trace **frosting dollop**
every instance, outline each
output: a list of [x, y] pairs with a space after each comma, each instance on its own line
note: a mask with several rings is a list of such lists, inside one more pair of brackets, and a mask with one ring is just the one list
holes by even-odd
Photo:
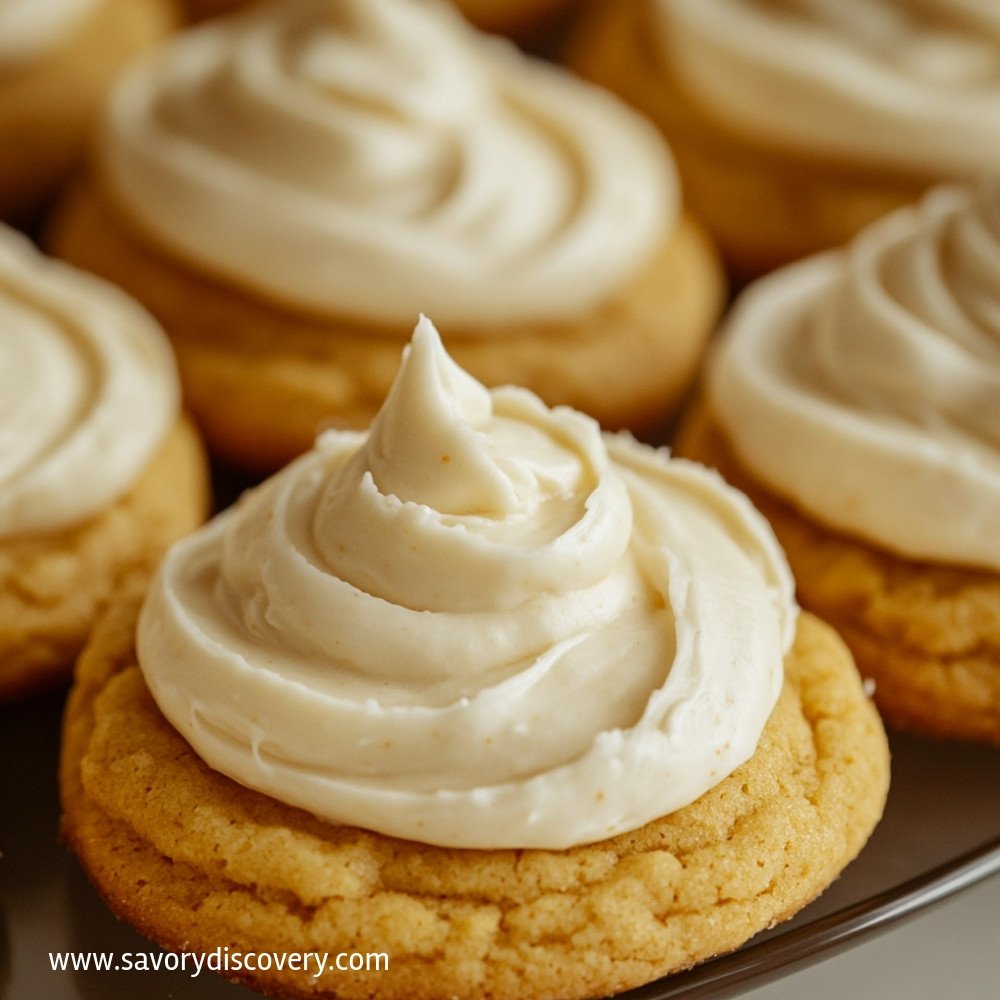
[[61, 44], [97, 5], [100, 0], [0, 0], [0, 71], [14, 69], [26, 62], [44, 55]]
[[993, 182], [972, 193], [939, 187], [918, 206], [894, 213], [861, 234], [847, 250], [813, 258], [775, 273], [749, 289], [738, 304], [710, 374], [711, 404], [742, 460], [766, 483], [830, 526], [861, 536], [908, 557], [1000, 569], [1000, 186]]
[[628, 281], [668, 233], [678, 199], [672, 162], [652, 128], [610, 96], [553, 66], [523, 56], [508, 43], [476, 33], [447, 5], [416, 0], [296, 0], [257, 6], [246, 14], [186, 32], [122, 81], [112, 97], [97, 161], [109, 191], [150, 234], [176, 253], [219, 276], [292, 306], [380, 323], [410, 322], [421, 308], [442, 321], [487, 329], [518, 320], [542, 321], [582, 316]]
[[660, 38], [664, 57], [689, 91], [718, 118], [767, 142], [879, 164], [941, 172], [951, 177], [972, 176], [995, 167], [1000, 157], [1000, 7], [992, 0], [678, 0], [648, 0], [653, 33]]
[[209, 765], [256, 789], [325, 818], [423, 842], [460, 847], [567, 847], [627, 831], [693, 801], [752, 754], [779, 691], [796, 616], [790, 573], [771, 531], [747, 500], [710, 471], [619, 436], [603, 435], [594, 420], [567, 408], [548, 409], [530, 391], [509, 387], [489, 391], [450, 361], [429, 321], [421, 320], [385, 405], [368, 432], [327, 431], [306, 454], [169, 553], [142, 610], [137, 649], [146, 681], [163, 712]]
[[76, 524], [109, 505], [132, 486], [175, 419], [179, 408], [179, 388], [173, 357], [163, 332], [142, 308], [110, 285], [40, 254], [26, 237], [0, 225], [0, 531], [0, 538], [50, 531]]

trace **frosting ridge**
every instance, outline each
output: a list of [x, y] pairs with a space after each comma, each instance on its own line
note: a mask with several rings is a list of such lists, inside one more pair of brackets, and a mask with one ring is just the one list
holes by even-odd
[[746, 500], [709, 471], [600, 430], [593, 420], [567, 408], [547, 409], [532, 393], [510, 387], [488, 391], [452, 363], [429, 320], [421, 320], [385, 405], [369, 432], [326, 431], [316, 447], [168, 554], [144, 607], [138, 635], [139, 662], [161, 710], [210, 765], [252, 787], [328, 819], [415, 840], [457, 847], [566, 847], [632, 829], [692, 801], [751, 755], [779, 691], [795, 621], [791, 576], [770, 530]]
[[613, 98], [554, 67], [521, 55], [509, 44], [474, 32], [448, 5], [410, 0], [302, 0], [265, 6], [184, 33], [119, 83], [98, 145], [98, 167], [109, 191], [146, 231], [172, 251], [223, 278], [293, 307], [382, 323], [409, 322], [421, 308], [450, 323], [489, 328], [520, 320], [540, 321], [581, 316], [624, 284], [664, 238], [678, 207], [673, 164], [654, 130]]
[[178, 415], [179, 389], [172, 354], [163, 334], [148, 314], [113, 286], [41, 255], [25, 237], [0, 225], [0, 364], [0, 538], [60, 529], [79, 522], [110, 504], [130, 487]]
[[1000, 272], [1000, 186], [992, 182], [973, 193], [939, 187], [917, 207], [894, 213], [862, 233], [848, 249], [784, 268], [749, 290], [737, 306], [712, 369], [709, 387], [713, 407], [743, 461], [769, 485], [830, 526], [860, 536], [909, 557], [1000, 569]]

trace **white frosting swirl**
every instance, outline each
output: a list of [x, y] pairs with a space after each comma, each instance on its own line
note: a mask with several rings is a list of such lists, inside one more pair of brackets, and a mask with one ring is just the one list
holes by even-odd
[[993, 184], [973, 196], [952, 188], [937, 189], [918, 207], [897, 212], [864, 232], [846, 252], [823, 255], [780, 271], [749, 289], [738, 305], [711, 374], [711, 403], [741, 457], [762, 479], [822, 521], [910, 557], [1000, 569], [1000, 185]]
[[624, 436], [603, 436], [593, 420], [567, 408], [547, 409], [531, 392], [509, 387], [488, 391], [450, 361], [426, 319], [418, 328], [391, 393], [368, 433], [327, 431], [314, 449], [169, 553], [143, 609], [138, 636], [139, 662], [161, 710], [211, 766], [252, 787], [325, 818], [423, 842], [462, 847], [566, 847], [628, 831], [692, 801], [752, 754], [779, 690], [796, 616], [789, 570], [770, 530], [748, 501], [703, 467], [667, 457]]
[[147, 313], [111, 285], [41, 255], [26, 238], [0, 225], [0, 533], [0, 539], [59, 529], [79, 522], [109, 505], [130, 487], [177, 416], [180, 393], [172, 354], [163, 333]]
[[521, 320], [537, 321], [583, 315], [619, 288], [662, 242], [676, 210], [676, 182], [668, 155], [651, 128], [610, 96], [468, 27], [449, 6], [408, 0], [291, 0], [187, 32], [121, 83], [115, 92], [98, 157], [111, 192], [158, 241], [211, 272], [295, 307], [393, 324], [408, 322], [421, 308], [450, 323], [486, 328]]
[[46, 54], [64, 42], [101, 0], [0, 0], [0, 71], [15, 68], [21, 64]]
[[972, 176], [995, 167], [1000, 158], [1000, 6], [993, 0], [649, 0], [656, 29], [671, 67], [690, 92], [718, 118], [765, 141], [778, 142], [794, 149], [825, 153], [878, 164], [940, 172], [952, 177]]

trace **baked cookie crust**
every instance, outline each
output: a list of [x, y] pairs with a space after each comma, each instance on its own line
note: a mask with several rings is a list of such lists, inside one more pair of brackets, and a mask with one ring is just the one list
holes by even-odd
[[[178, 358], [187, 404], [204, 432], [210, 450], [246, 468], [261, 471], [276, 469], [311, 445], [322, 427], [368, 427], [397, 370], [410, 329], [384, 330], [345, 318], [314, 316], [284, 308], [212, 278], [159, 251], [130, 224], [93, 181], [74, 190], [57, 215], [47, 241], [54, 253], [125, 288], [154, 314], [170, 335]], [[566, 404], [596, 417], [604, 426], [651, 434], [663, 424], [686, 392], [723, 305], [725, 281], [718, 256], [700, 225], [685, 214], [650, 264], [621, 292], [587, 319], [576, 323], [528, 325], [482, 336], [449, 327], [443, 334], [448, 351], [460, 366], [488, 385], [517, 384], [534, 390], [548, 405]]]
[[176, 424], [129, 492], [104, 511], [80, 525], [54, 533], [0, 541], [0, 702], [69, 679], [72, 664], [104, 606], [135, 577], [147, 577], [169, 543], [198, 526], [209, 512], [208, 474], [203, 448], [191, 423], [184, 419]]
[[1000, 746], [1000, 575], [986, 571], [911, 561], [812, 521], [760, 483], [742, 465], [703, 401], [699, 401], [682, 425], [675, 452], [716, 467], [729, 482], [746, 493], [771, 524], [784, 547], [797, 582], [800, 604], [831, 623], [850, 646], [862, 674], [875, 680], [875, 702], [888, 723], [933, 736], [981, 741]]
[[112, 608], [83, 654], [66, 713], [62, 760], [63, 834], [114, 911], [169, 948], [188, 949], [375, 951], [389, 954], [389, 972], [333, 972], [320, 979], [286, 971], [243, 981], [274, 995], [409, 1000], [604, 997], [737, 947], [755, 932], [790, 916], [816, 896], [859, 851], [882, 812], [889, 779], [885, 735], [844, 646], [830, 628], [806, 614], [787, 662], [787, 681], [754, 757], [695, 803], [632, 833], [567, 851], [443, 849], [329, 824], [239, 785], [208, 768], [160, 715], [134, 662], [136, 599]]

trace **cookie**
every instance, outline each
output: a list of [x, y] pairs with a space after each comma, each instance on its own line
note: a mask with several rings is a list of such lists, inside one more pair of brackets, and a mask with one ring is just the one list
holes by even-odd
[[135, 661], [132, 645], [137, 607], [135, 601], [110, 613], [82, 659], [66, 716], [62, 769], [64, 833], [112, 909], [166, 947], [211, 952], [224, 941], [231, 951], [371, 951], [388, 955], [385, 972], [270, 973], [258, 976], [234, 969], [231, 977], [278, 996], [505, 998], [599, 996], [621, 991], [736, 947], [754, 932], [787, 918], [816, 896], [861, 847], [881, 812], [889, 774], [886, 745], [874, 711], [862, 692], [850, 657], [832, 630], [806, 615], [786, 665], [788, 680], [754, 757], [695, 803], [629, 834], [567, 851], [481, 851], [438, 848], [326, 823], [237, 784], [208, 768], [158, 712]]
[[844, 646], [826, 625], [798, 616], [787, 566], [766, 521], [715, 473], [599, 428], [591, 418], [512, 387], [487, 390], [450, 360], [429, 320], [420, 322], [382, 410], [367, 432], [326, 432], [307, 453], [169, 551], [141, 604], [114, 610], [81, 659], [67, 715], [63, 762], [64, 832], [113, 908], [157, 940], [207, 953], [222, 940], [234, 951], [300, 949], [347, 953], [374, 939], [390, 965], [382, 974], [315, 976], [229, 968], [227, 973], [278, 995], [361, 997], [590, 997], [619, 992], [732, 948], [812, 900], [859, 850], [882, 811], [889, 774], [885, 735]]
[[980, 141], [994, 106], [994, 81], [982, 68], [1000, 59], [1000, 23], [992, 14], [972, 15], [947, 3], [871, 5], [867, 0], [851, 0], [826, 8], [801, 2], [777, 5], [747, 0], [714, 0], [694, 5], [677, 0], [628, 0], [611, 4], [592, 4], [571, 35], [565, 59], [576, 71], [618, 93], [659, 125], [675, 153], [689, 204], [708, 225], [734, 273], [747, 279], [809, 254], [840, 245], [877, 218], [908, 203], [938, 182], [974, 179], [995, 164], [998, 153]]
[[[256, 469], [274, 469], [306, 449], [322, 426], [366, 426], [384, 397], [410, 329], [421, 312], [447, 325], [449, 348], [482, 380], [533, 387], [549, 402], [587, 409], [610, 427], [659, 428], [687, 386], [722, 304], [724, 278], [715, 250], [696, 220], [681, 209], [671, 157], [652, 127], [612, 97], [473, 29], [445, 6], [393, 0], [339, 4], [299, 0], [262, 6], [243, 17], [211, 22], [185, 34], [115, 90], [87, 183], [60, 206], [48, 241], [59, 255], [119, 283], [151, 307], [176, 345], [189, 405], [218, 455]], [[220, 100], [219, 78], [241, 94], [239, 116]], [[258, 51], [280, 70], [249, 84]]]
[[1000, 730], [1000, 410], [995, 404], [1000, 378], [996, 315], [1000, 294], [1000, 186], [986, 183], [975, 190], [936, 188], [919, 204], [893, 214], [858, 235], [849, 247], [783, 268], [749, 287], [737, 302], [706, 372], [706, 416], [691, 419], [712, 429], [681, 430], [682, 452], [717, 465], [749, 492], [771, 520], [789, 555], [803, 605], [831, 622], [851, 645], [861, 669], [876, 681], [876, 702], [893, 723], [933, 734], [997, 743]]
[[88, 134], [99, 114], [107, 90], [124, 65], [168, 35], [179, 19], [171, 0], [77, 0], [59, 5], [43, 0], [8, 0], [0, 17], [0, 147], [5, 151], [0, 161], [0, 218], [21, 223], [34, 220], [44, 201], [55, 192], [81, 160]]
[[41, 255], [24, 236], [0, 226], [0, 339], [5, 363], [0, 374], [0, 397], [3, 401], [0, 472], [0, 697], [7, 698], [69, 677], [73, 662], [99, 612], [129, 578], [150, 572], [167, 545], [202, 522], [209, 503], [204, 449], [190, 422], [180, 413], [178, 378], [167, 340], [148, 314], [114, 287]]

